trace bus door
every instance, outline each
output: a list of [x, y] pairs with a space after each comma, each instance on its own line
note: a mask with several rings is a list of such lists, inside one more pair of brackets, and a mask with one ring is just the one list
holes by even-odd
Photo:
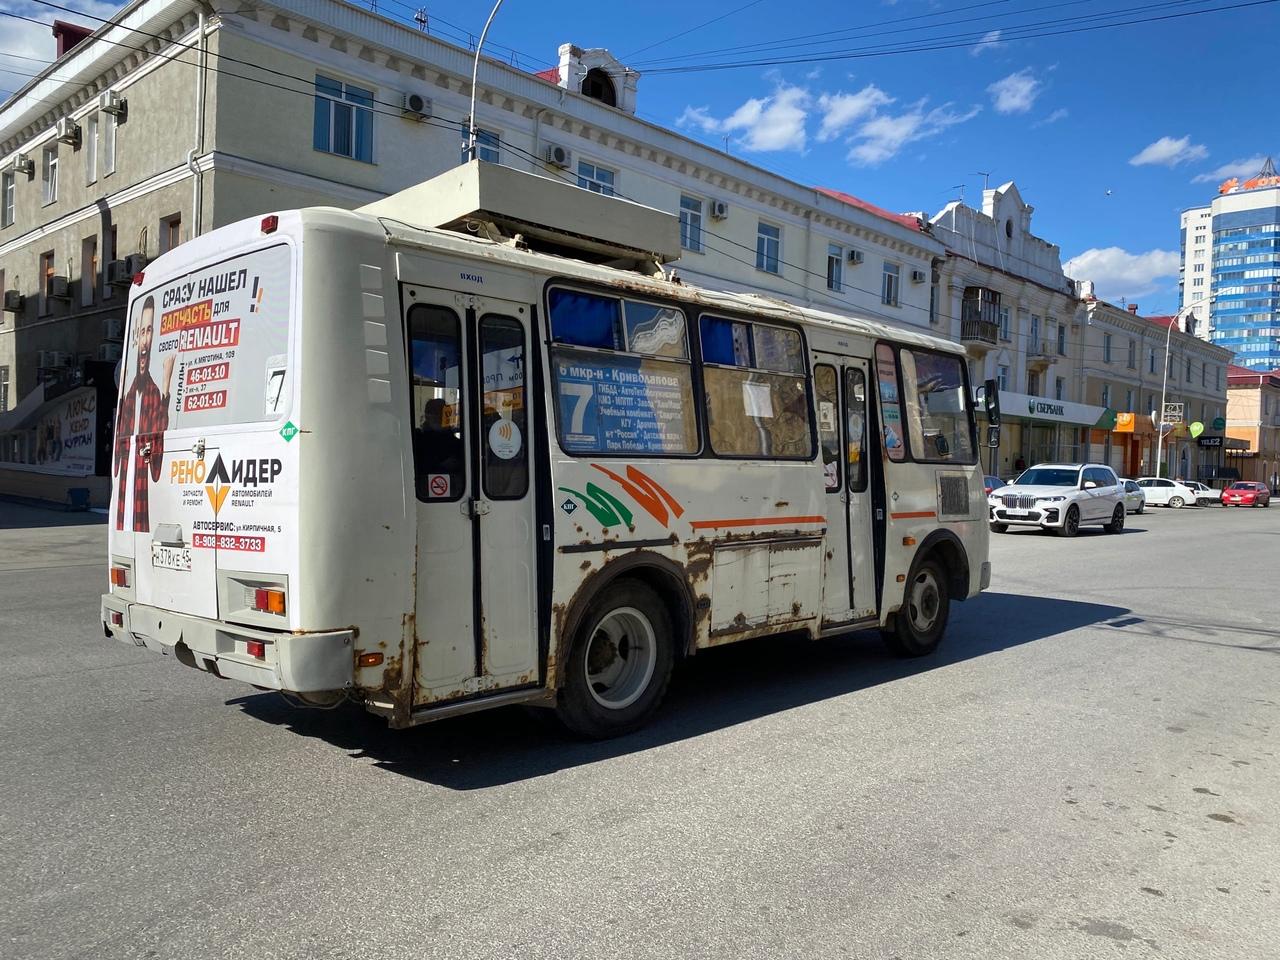
[[877, 607], [875, 584], [875, 550], [872, 533], [872, 466], [868, 452], [868, 365], [866, 360], [830, 354], [818, 354], [814, 367], [814, 380], [824, 472], [829, 554], [824, 573], [823, 610], [824, 629], [875, 615]]
[[411, 438], [417, 528], [415, 702], [421, 704], [537, 682], [534, 483], [531, 466], [527, 365], [532, 352], [529, 305], [420, 286], [407, 286], [403, 298], [408, 347], [412, 411]]

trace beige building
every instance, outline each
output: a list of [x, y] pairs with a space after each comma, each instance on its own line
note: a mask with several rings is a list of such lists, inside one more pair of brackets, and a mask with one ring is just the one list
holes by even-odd
[[1280, 371], [1261, 372], [1233, 365], [1228, 372], [1227, 411], [1227, 437], [1238, 442], [1227, 453], [1227, 465], [1236, 468], [1241, 479], [1268, 483], [1274, 492], [1280, 493]]
[[[279, 0], [207, 6], [188, 0], [135, 0], [0, 107], [0, 162], [7, 202], [0, 232], [0, 285], [7, 309], [0, 324], [0, 470], [30, 468], [38, 421], [62, 392], [103, 376], [119, 356], [129, 276], [148, 261], [196, 233], [270, 210], [311, 205], [358, 206], [457, 165], [463, 158], [473, 54], [401, 22], [334, 0]], [[695, 283], [843, 310], [908, 326], [931, 326], [934, 274], [945, 252], [919, 218], [888, 213], [847, 194], [798, 184], [635, 116], [641, 78], [605, 52], [563, 45], [556, 54], [555, 65], [535, 75], [492, 60], [481, 61], [476, 120], [479, 156], [680, 214], [685, 254], [674, 269]], [[110, 442], [100, 429], [99, 473]]]
[[[1228, 370], [1232, 353], [1183, 330], [1183, 316], [1141, 317], [1136, 303], [1125, 309], [1095, 298], [1089, 281], [1082, 281], [1082, 401], [1114, 411], [1114, 423], [1089, 431], [1087, 456], [1112, 465], [1123, 477], [1155, 475], [1157, 446], [1165, 475], [1210, 482], [1223, 465]], [[1162, 390], [1173, 426], [1158, 446], [1156, 434]]]

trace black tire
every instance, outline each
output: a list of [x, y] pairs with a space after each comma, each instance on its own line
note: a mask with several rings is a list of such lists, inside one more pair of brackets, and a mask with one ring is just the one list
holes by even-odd
[[1116, 506], [1111, 522], [1103, 525], [1105, 532], [1109, 534], [1117, 534], [1122, 533], [1125, 525], [1126, 512], [1123, 504]]
[[1008, 525], [1004, 523], [994, 523], [990, 523], [990, 530], [995, 533], [1000, 534], [1007, 533]]
[[1178, 496], [1172, 496], [1168, 502], [1168, 507], [1175, 509], [1181, 509], [1184, 505], [1184, 501], [1182, 497]]
[[[598, 740], [625, 735], [641, 727], [657, 709], [667, 690], [674, 661], [674, 634], [670, 612], [660, 596], [647, 585], [629, 578], [611, 583], [587, 608], [566, 660], [564, 681], [557, 700], [556, 713], [563, 726], [579, 737]], [[604, 676], [615, 676], [617, 690], [609, 685]]]
[[1077, 507], [1073, 505], [1068, 509], [1064, 519], [1064, 523], [1057, 531], [1060, 536], [1068, 538], [1073, 538], [1079, 533], [1079, 511]]
[[901, 657], [919, 657], [934, 653], [944, 635], [949, 615], [950, 600], [945, 569], [937, 560], [929, 558], [917, 563], [906, 582], [902, 607], [895, 613], [893, 629], [882, 631], [882, 637], [892, 653]]
[[1134, 515], [1142, 515], [1145, 510], [1145, 502], [1137, 508]]

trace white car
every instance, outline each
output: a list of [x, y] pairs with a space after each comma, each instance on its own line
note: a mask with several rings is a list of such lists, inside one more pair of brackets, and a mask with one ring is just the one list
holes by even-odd
[[1140, 515], [1145, 511], [1146, 499], [1143, 490], [1134, 480], [1121, 478], [1120, 482], [1123, 486], [1124, 490], [1123, 498], [1128, 512]]
[[1147, 505], [1180, 508], [1186, 505], [1196, 506], [1201, 498], [1195, 490], [1177, 481], [1164, 478], [1150, 477], [1139, 477], [1136, 482], [1143, 489]]
[[1108, 466], [1090, 463], [1060, 464], [1038, 464], [1026, 470], [1011, 484], [993, 491], [988, 498], [991, 530], [1002, 534], [1011, 526], [1031, 526], [1054, 530], [1064, 537], [1074, 537], [1081, 525], [1101, 524], [1108, 533], [1121, 533], [1125, 522], [1124, 486]]
[[1203, 482], [1195, 481], [1187, 481], [1184, 485], [1193, 490], [1196, 495], [1196, 502], [1198, 506], [1208, 506], [1220, 502], [1221, 496], [1220, 491], [1213, 489]]

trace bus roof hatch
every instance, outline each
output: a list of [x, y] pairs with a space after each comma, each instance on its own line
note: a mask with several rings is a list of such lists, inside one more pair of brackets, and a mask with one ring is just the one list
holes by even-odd
[[636, 261], [650, 265], [670, 262], [680, 257], [678, 217], [638, 203], [589, 191], [564, 181], [509, 168], [500, 164], [476, 160], [452, 169], [426, 181], [359, 208], [359, 212], [420, 227], [432, 227], [475, 233], [467, 224], [493, 223], [506, 238], [520, 234], [531, 247], [591, 262]]

